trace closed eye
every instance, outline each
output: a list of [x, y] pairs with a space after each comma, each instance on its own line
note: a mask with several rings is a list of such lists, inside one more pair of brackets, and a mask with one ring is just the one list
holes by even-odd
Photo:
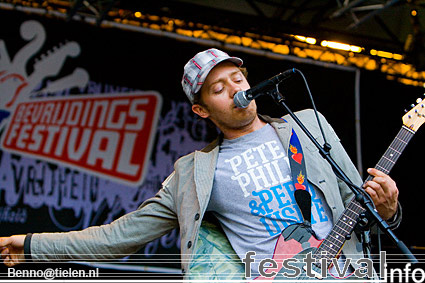
[[238, 75], [233, 78], [233, 81], [237, 83], [239, 83], [243, 82], [243, 77], [242, 76], [238, 74]]
[[214, 90], [214, 94], [220, 94], [224, 89], [225, 88], [221, 88], [217, 90]]

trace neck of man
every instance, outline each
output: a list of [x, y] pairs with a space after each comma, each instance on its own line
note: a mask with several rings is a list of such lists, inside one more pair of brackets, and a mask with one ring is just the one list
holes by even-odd
[[235, 129], [221, 129], [223, 133], [223, 137], [226, 139], [234, 139], [245, 135], [255, 131], [261, 128], [267, 124], [263, 121], [256, 115], [253, 121], [252, 121], [246, 125]]

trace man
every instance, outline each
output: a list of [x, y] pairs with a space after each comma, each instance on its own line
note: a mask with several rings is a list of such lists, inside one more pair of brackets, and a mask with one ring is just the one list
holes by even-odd
[[[290, 117], [275, 119], [258, 116], [254, 100], [244, 109], [237, 108], [232, 100], [236, 92], [250, 88], [241, 68], [242, 60], [214, 48], [199, 53], [185, 65], [182, 83], [184, 91], [193, 105], [192, 110], [202, 118], [208, 119], [222, 131], [220, 137], [201, 151], [197, 151], [181, 158], [175, 164], [175, 171], [163, 182], [163, 186], [156, 196], [146, 201], [135, 211], [121, 217], [110, 224], [67, 233], [47, 233], [12, 236], [0, 239], [0, 245], [5, 264], [10, 267], [26, 260], [44, 261], [49, 260], [65, 260], [82, 258], [89, 260], [121, 257], [139, 250], [141, 246], [179, 226], [181, 239], [182, 267], [184, 272], [191, 268], [202, 220], [206, 214], [214, 216], [219, 222], [236, 253], [242, 258], [250, 251], [255, 251], [259, 259], [272, 256], [278, 238], [287, 227], [303, 221], [303, 216], [294, 197], [294, 187], [301, 187], [311, 195], [312, 232], [320, 238], [324, 238], [352, 196], [350, 189], [335, 176], [330, 167]], [[398, 212], [398, 190], [394, 181], [387, 175], [371, 168], [368, 173], [376, 177], [365, 185], [365, 190], [370, 194], [380, 215], [394, 226], [399, 223], [402, 214]], [[362, 181], [332, 129], [322, 117], [326, 136], [332, 147], [331, 155], [354, 183], [361, 185]], [[302, 111], [297, 114], [315, 136], [321, 141], [317, 125], [310, 111]], [[362, 258], [354, 235], [344, 246], [343, 253], [354, 258]], [[287, 157], [292, 153], [299, 157], [295, 161], [305, 160], [305, 172], [291, 176], [292, 161]], [[258, 268], [254, 265], [253, 274], [257, 274]], [[298, 178], [306, 175], [305, 180]]]

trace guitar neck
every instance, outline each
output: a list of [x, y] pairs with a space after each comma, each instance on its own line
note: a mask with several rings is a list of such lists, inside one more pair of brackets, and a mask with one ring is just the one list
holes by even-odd
[[[332, 259], [338, 256], [346, 240], [347, 236], [351, 235], [357, 222], [359, 217], [366, 210], [353, 198], [348, 204], [340, 217], [335, 224], [331, 231], [321, 244], [314, 254], [313, 257], [317, 259], [327, 258], [328, 267], [332, 263]], [[415, 132], [404, 126], [402, 127], [397, 135], [394, 139], [389, 147], [376, 165], [375, 168], [387, 174], [390, 172], [401, 154], [415, 133]], [[374, 178], [370, 175], [366, 178], [366, 182]]]
[[[413, 136], [414, 136], [415, 132], [403, 125], [397, 135], [394, 139], [389, 147], [381, 158], [376, 165], [375, 168], [387, 174], [389, 174], [391, 170], [409, 142]], [[374, 178], [369, 175], [366, 180], [366, 182]]]

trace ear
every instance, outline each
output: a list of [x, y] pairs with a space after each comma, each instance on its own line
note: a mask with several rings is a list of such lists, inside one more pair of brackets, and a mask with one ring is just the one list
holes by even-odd
[[209, 113], [206, 107], [198, 104], [194, 104], [193, 106], [192, 104], [192, 111], [198, 115], [202, 118], [207, 118], [209, 117]]

